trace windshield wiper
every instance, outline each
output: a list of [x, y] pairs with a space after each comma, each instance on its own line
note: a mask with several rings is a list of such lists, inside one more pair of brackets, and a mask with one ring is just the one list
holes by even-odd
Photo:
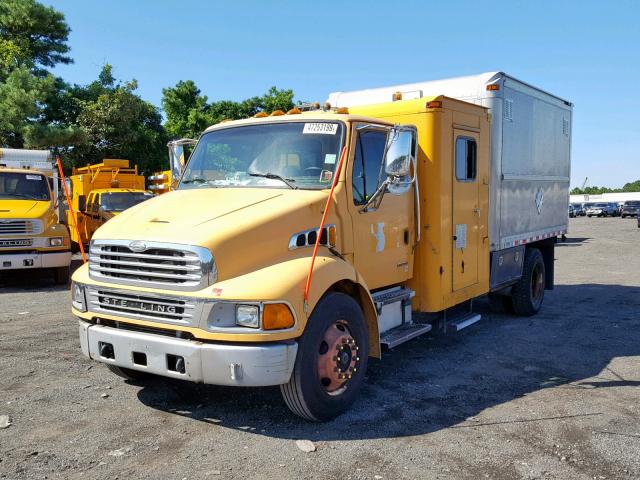
[[180, 183], [186, 184], [195, 183], [205, 183], [208, 181], [200, 177], [193, 177], [195, 178], [184, 180]]
[[288, 178], [286, 178], [280, 175], [268, 172], [267, 173], [255, 172], [249, 172], [248, 175], [256, 177], [261, 177], [269, 179], [277, 179], [283, 182], [292, 189], [297, 189], [298, 187], [294, 185], [290, 182], [295, 182], [295, 180]]
[[10, 196], [14, 196], [15, 197], [29, 199], [29, 200], [42, 201], [39, 198], [24, 194], [18, 193], [11, 193]]

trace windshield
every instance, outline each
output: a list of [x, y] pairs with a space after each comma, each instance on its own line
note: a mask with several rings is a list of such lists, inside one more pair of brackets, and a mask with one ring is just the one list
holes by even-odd
[[321, 189], [330, 187], [339, 157], [343, 139], [344, 125], [339, 122], [287, 122], [237, 127], [215, 130], [203, 135], [191, 156], [179, 188], [228, 187], [253, 187]]
[[640, 201], [627, 201], [624, 206], [629, 206], [636, 207], [640, 206]]
[[591, 206], [594, 208], [604, 208], [608, 206], [606, 203], [597, 203]]
[[7, 172], [0, 172], [0, 198], [24, 199], [42, 201], [49, 201], [50, 195], [48, 184], [46, 177], [40, 174]]
[[100, 205], [103, 210], [108, 211], [123, 211], [133, 206], [153, 197], [152, 193], [142, 192], [108, 192], [101, 194]]

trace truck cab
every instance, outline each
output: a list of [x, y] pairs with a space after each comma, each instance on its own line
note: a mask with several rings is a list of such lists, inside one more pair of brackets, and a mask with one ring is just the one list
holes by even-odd
[[[44, 155], [43, 165], [49, 169], [38, 170], [28, 167], [34, 163], [27, 160], [11, 160], [12, 156], [23, 157], [25, 151], [2, 149], [4, 159], [0, 159], [0, 271], [32, 270], [36, 271], [51, 270], [57, 284], [67, 284], [69, 280], [71, 256], [69, 234], [67, 228], [59, 222], [57, 212], [57, 199], [53, 189], [52, 164], [47, 160], [48, 152], [33, 152]], [[20, 164], [20, 168], [7, 168], [9, 163]]]
[[[177, 189], [131, 208], [102, 226], [91, 239], [88, 263], [74, 273], [71, 310], [79, 322], [80, 343], [84, 354], [125, 377], [138, 378], [151, 374], [218, 385], [249, 386], [280, 385], [284, 401], [293, 412], [310, 421], [328, 421], [351, 406], [363, 382], [369, 358], [432, 329], [453, 308], [471, 304], [473, 299], [490, 292], [491, 266], [489, 220], [491, 117], [487, 108], [441, 95], [347, 109], [279, 112], [215, 125], [204, 131], [185, 168]], [[510, 279], [502, 279], [499, 287], [523, 316], [536, 313], [542, 304], [548, 261], [535, 243], [508, 253], [516, 256]], [[453, 327], [460, 328], [477, 320], [471, 313]]]

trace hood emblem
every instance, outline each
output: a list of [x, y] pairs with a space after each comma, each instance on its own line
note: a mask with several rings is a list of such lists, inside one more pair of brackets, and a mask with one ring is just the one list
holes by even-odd
[[133, 241], [129, 243], [129, 249], [135, 252], [139, 253], [144, 251], [148, 248], [147, 247], [146, 243], [142, 241]]

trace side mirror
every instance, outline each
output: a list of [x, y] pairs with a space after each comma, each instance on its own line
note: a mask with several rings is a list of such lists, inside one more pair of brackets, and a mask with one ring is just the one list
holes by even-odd
[[79, 195], [78, 200], [78, 210], [84, 212], [86, 209], [86, 196], [82, 195]]
[[[409, 126], [397, 126], [390, 130], [387, 141], [385, 159], [385, 171], [388, 177], [388, 192], [395, 195], [400, 195], [408, 191], [415, 179], [416, 169], [416, 128]], [[413, 166], [413, 173], [411, 170]]]
[[410, 129], [402, 127], [394, 127], [390, 132], [388, 138], [385, 159], [385, 170], [388, 176], [397, 177], [405, 177], [410, 175], [411, 160], [414, 154], [413, 150], [414, 140], [414, 131]]

